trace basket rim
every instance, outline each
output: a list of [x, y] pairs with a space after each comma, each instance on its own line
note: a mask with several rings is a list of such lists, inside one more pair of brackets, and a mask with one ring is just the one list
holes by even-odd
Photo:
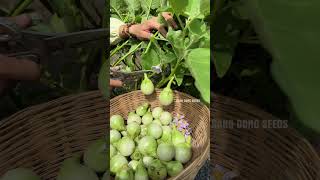
[[33, 111], [36, 111], [44, 107], [48, 106], [52, 104], [62, 102], [60, 101], [65, 101], [69, 99], [77, 99], [75, 98], [86, 96], [93, 95], [97, 96], [99, 94], [103, 98], [102, 94], [100, 90], [94, 90], [92, 91], [82, 92], [74, 94], [63, 96], [55, 99], [49, 100], [51, 101], [41, 103], [30, 106], [27, 107], [16, 112], [12, 114], [7, 117], [0, 119], [0, 127], [9, 120], [14, 117], [22, 113]]
[[[141, 90], [134, 90], [136, 91], [132, 91], [122, 94], [121, 94], [110, 99], [110, 103], [116, 98], [122, 97], [130, 93], [142, 93]], [[178, 90], [173, 90], [174, 93], [176, 93], [191, 97], [196, 98], [191, 95], [184, 92], [176, 91]], [[199, 103], [208, 109], [208, 110], [210, 114], [209, 106], [202, 102], [204, 101], [201, 101], [201, 98]], [[158, 88], [157, 89], [156, 87], [155, 92], [160, 91], [162, 90]]]
[[[244, 110], [242, 109], [246, 109], [247, 111], [254, 112], [250, 114], [254, 114], [257, 112], [261, 115], [270, 118], [279, 119], [279, 118], [257, 106], [232, 97], [225, 96], [217, 93], [211, 93], [211, 101], [210, 106], [214, 104], [219, 99], [225, 99], [223, 100], [227, 102], [224, 104], [239, 104], [243, 105], [238, 109]], [[210, 109], [213, 108], [215, 107], [210, 107]]]
[[[216, 93], [211, 93], [211, 98], [210, 111], [216, 107], [212, 106], [218, 101], [222, 99], [228, 103], [224, 103], [226, 104], [239, 104], [243, 105], [238, 109], [242, 110], [246, 109], [248, 111], [252, 112], [252, 114], [259, 114], [268, 118], [277, 119], [281, 119], [264, 110], [259, 107], [249, 103], [230, 97], [226, 96]], [[305, 138], [299, 131], [294, 128], [289, 124], [287, 130], [294, 135], [300, 139], [308, 148], [310, 152], [310, 153], [314, 155], [314, 158], [316, 158], [314, 162], [320, 167], [320, 155], [315, 149], [312, 145], [310, 141]], [[213, 142], [211, 135], [210, 137], [210, 145], [212, 141]], [[211, 129], [209, 133], [213, 133]], [[214, 152], [210, 151], [210, 155]], [[211, 126], [210, 129], [212, 128]], [[213, 159], [215, 158], [210, 158]]]

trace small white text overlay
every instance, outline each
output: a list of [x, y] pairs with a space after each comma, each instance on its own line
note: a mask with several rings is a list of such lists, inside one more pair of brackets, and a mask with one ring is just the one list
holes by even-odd
[[231, 129], [235, 128], [239, 129], [256, 129], [260, 128], [269, 129], [283, 129], [288, 128], [288, 120], [218, 120], [214, 119], [211, 124], [212, 128], [217, 129]]

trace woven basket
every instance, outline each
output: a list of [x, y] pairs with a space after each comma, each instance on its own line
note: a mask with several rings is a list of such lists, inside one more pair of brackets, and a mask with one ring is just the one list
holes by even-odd
[[[189, 180], [194, 179], [200, 169], [208, 158], [209, 157], [210, 143], [209, 133], [210, 129], [210, 113], [208, 108], [199, 102], [183, 102], [194, 99], [194, 98], [186, 94], [175, 91], [175, 99], [173, 104], [165, 108], [166, 110], [175, 114], [177, 113], [185, 115], [191, 126], [192, 130], [192, 138], [193, 156], [190, 163], [186, 164], [185, 169], [177, 176], [170, 179], [177, 180]], [[111, 100], [111, 104], [110, 115], [119, 114], [126, 118], [129, 112], [132, 111], [144, 102], [148, 101], [151, 105], [152, 109], [153, 108], [160, 105], [157, 97], [159, 96], [160, 90], [153, 94], [149, 96], [145, 96], [139, 91], [134, 91], [116, 97]]]
[[32, 169], [45, 180], [55, 180], [62, 161], [66, 158], [71, 157], [74, 153], [81, 152], [87, 147], [89, 143], [104, 136], [107, 129], [107, 109], [108, 105], [99, 92], [95, 91], [78, 95], [69, 96], [58, 99], [48, 103], [28, 108], [17, 113], [6, 119], [0, 121], [0, 177], [6, 172], [11, 169], [19, 167], [24, 167]]
[[[240, 179], [249, 180], [316, 180], [320, 179], [320, 159], [310, 144], [294, 130], [290, 128], [280, 129], [265, 129], [260, 126], [256, 129], [216, 128], [211, 127], [211, 163], [221, 165], [240, 174]], [[224, 120], [276, 120], [277, 118], [254, 107], [245, 103], [221, 96], [213, 95], [213, 103], [211, 103], [212, 122]]]

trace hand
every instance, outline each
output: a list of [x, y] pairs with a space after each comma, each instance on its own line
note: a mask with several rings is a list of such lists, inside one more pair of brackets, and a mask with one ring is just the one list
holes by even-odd
[[116, 80], [110, 79], [110, 84], [111, 88], [116, 87], [121, 87], [123, 85], [122, 81], [118, 80]]
[[[34, 62], [27, 59], [19, 59], [11, 57], [8, 57], [0, 54], [0, 94], [7, 88], [8, 88], [10, 84], [12, 81], [21, 80], [27, 80], [25, 81], [34, 80], [38, 80], [40, 76], [40, 70], [39, 65]], [[24, 28], [28, 27], [31, 23], [31, 18], [25, 14], [14, 17], [10, 17], [9, 20], [11, 20], [15, 22], [19, 27]]]
[[[147, 40], [151, 38], [153, 34], [150, 32], [153, 30], [158, 30], [165, 38], [167, 33], [167, 32], [164, 25], [161, 25], [158, 21], [158, 17], [154, 17], [149, 20], [143, 22], [143, 23], [130, 26], [129, 31], [130, 34], [141, 40]], [[177, 29], [178, 26], [177, 25], [173, 18], [172, 14], [168, 12], [165, 12], [161, 14], [167, 22], [172, 28]]]

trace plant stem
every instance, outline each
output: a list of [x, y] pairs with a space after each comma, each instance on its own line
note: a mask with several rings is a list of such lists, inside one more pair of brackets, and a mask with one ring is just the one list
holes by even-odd
[[154, 76], [155, 75], [157, 74], [154, 72], [150, 75], [149, 76], [148, 78], [150, 78]]
[[185, 38], [186, 32], [187, 31], [190, 24], [193, 20], [194, 19], [190, 19], [190, 16], [187, 20], [186, 24], [183, 30], [183, 35]]
[[87, 10], [82, 4], [80, 1], [81, 0], [77, 0], [76, 3], [77, 6], [87, 19], [91, 24], [92, 25], [95, 27], [98, 27], [99, 26], [96, 22], [95, 20], [90, 14]]
[[86, 90], [87, 88], [87, 84], [86, 73], [87, 67], [84, 65], [81, 69], [81, 75], [80, 84], [79, 91], [82, 92]]
[[22, 13], [33, 1], [34, 0], [20, 0], [20, 1], [10, 13], [9, 15], [12, 16], [16, 16]]
[[125, 59], [134, 52], [141, 46], [143, 42], [141, 42], [136, 46], [138, 47], [136, 47], [131, 51], [130, 51], [125, 55], [122, 57], [112, 65], [113, 67], [117, 65], [122, 61]]
[[147, 46], [147, 47], [143, 53], [144, 54], [146, 54], [150, 48], [151, 46], [151, 42], [150, 40]]
[[114, 55], [126, 45], [129, 41], [128, 39], [126, 42], [125, 42], [120, 46], [119, 46], [112, 51], [110, 55], [111, 58], [113, 55]]
[[40, 1], [43, 5], [44, 6], [46, 7], [48, 11], [52, 14], [54, 14], [54, 11], [51, 5], [48, 1], [49, 0], [40, 0]]
[[157, 32], [154, 36], [152, 40], [152, 42], [158, 49], [162, 49], [161, 48], [158, 43], [156, 39], [155, 40], [155, 36], [160, 32]]
[[158, 88], [162, 87], [162, 86], [172, 79], [172, 78], [175, 74], [175, 73], [179, 66], [181, 61], [184, 59], [182, 58], [178, 60], [174, 68], [171, 72], [169, 76], [166, 78], [161, 80], [156, 86]]
[[165, 6], [167, 6], [167, 0], [163, 0], [162, 3], [162, 7]]
[[184, 29], [184, 26], [182, 21], [179, 14], [178, 16], [177, 14], [177, 18], [179, 23], [181, 27], [181, 29]]
[[146, 49], [143, 53], [143, 54], [147, 53], [151, 45], [154, 41], [156, 36], [158, 35], [159, 31], [157, 31], [152, 37], [148, 44]]
[[146, 19], [150, 18], [149, 17], [150, 12], [152, 4], [152, 0], [151, 0], [149, 5], [148, 10], [146, 15]]
[[112, 6], [110, 7], [114, 9], [116, 13], [119, 17], [121, 21], [125, 21], [124, 20], [122, 16], [118, 10]]

